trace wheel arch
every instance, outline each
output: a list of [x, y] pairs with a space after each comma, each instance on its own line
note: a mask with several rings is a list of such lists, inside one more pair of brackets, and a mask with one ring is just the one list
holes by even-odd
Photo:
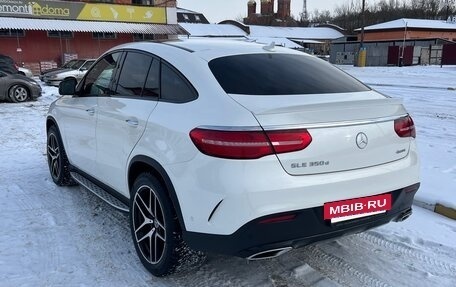
[[166, 189], [170, 198], [179, 222], [179, 225], [182, 231], [186, 231], [184, 222], [179, 202], [173, 185], [167, 173], [163, 167], [155, 160], [149, 157], [141, 155], [136, 155], [130, 162], [128, 170], [128, 187], [130, 191], [135, 180], [141, 173], [146, 172], [150, 172]]
[[60, 132], [59, 126], [58, 125], [56, 121], [53, 117], [49, 116], [47, 116], [46, 121], [46, 131], [48, 131], [51, 126], [56, 126], [57, 130]]
[[77, 78], [74, 76], [69, 76], [65, 77], [62, 81], [70, 79], [73, 79], [77, 81]]

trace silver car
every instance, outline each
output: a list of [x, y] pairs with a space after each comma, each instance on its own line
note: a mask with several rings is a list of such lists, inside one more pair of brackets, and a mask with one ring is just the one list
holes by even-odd
[[10, 74], [0, 71], [0, 101], [23, 102], [29, 99], [35, 100], [37, 98], [41, 96], [42, 90], [41, 86], [35, 80], [20, 74]]
[[28, 77], [31, 78], [33, 77], [33, 73], [30, 69], [23, 67], [18, 67], [18, 74], [20, 74]]
[[[67, 62], [63, 65], [61, 67], [55, 68], [47, 69], [41, 72], [39, 76], [39, 79], [44, 82], [44, 76], [48, 73], [54, 72], [57, 71], [61, 71], [65, 69], [73, 69], [73, 66], [77, 66], [80, 61], [85, 61], [83, 60], [74, 59]], [[79, 64], [78, 69], [80, 66]]]
[[43, 76], [43, 80], [47, 85], [54, 86], [59, 86], [60, 82], [65, 79], [69, 79], [74, 78], [78, 83], [82, 79], [85, 74], [90, 67], [96, 60], [90, 59], [85, 60], [81, 60], [70, 68], [47, 73]]

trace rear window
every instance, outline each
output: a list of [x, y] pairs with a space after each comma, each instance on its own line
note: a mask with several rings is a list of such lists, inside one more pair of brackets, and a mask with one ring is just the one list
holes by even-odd
[[257, 95], [282, 95], [305, 94], [334, 93], [340, 93], [369, 91], [369, 88], [350, 76], [326, 62], [317, 58], [304, 55], [286, 54], [274, 54], [253, 54], [229, 56], [215, 59], [209, 62], [209, 67], [221, 86], [227, 93], [234, 94]]

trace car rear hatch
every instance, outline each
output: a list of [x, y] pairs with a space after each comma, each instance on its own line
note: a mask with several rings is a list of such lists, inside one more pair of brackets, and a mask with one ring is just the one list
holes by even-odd
[[407, 113], [399, 100], [387, 98], [373, 91], [348, 94], [330, 94], [274, 96], [229, 95], [235, 100], [251, 112], [265, 131], [301, 131], [305, 128], [312, 138], [311, 143], [302, 150], [276, 154], [286, 172], [292, 175], [304, 175], [344, 171], [379, 165], [398, 160], [407, 156], [410, 144], [410, 137], [400, 137], [396, 131], [401, 121], [407, 121]]
[[328, 63], [317, 58], [302, 53], [270, 46], [261, 48], [261, 52], [226, 56], [213, 59], [209, 62], [209, 67], [220, 85], [228, 95], [251, 112], [260, 124], [285, 171], [292, 175], [304, 175], [337, 172], [363, 168], [379, 165], [398, 160], [407, 156], [410, 144], [410, 137], [414, 136], [413, 122], [399, 100], [388, 98], [374, 91], [349, 75]]

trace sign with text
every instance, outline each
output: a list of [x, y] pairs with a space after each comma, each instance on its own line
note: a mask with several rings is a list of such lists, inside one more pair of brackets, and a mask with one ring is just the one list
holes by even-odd
[[381, 213], [390, 210], [392, 206], [392, 198], [391, 194], [385, 194], [381, 195], [367, 197], [352, 199], [341, 201], [326, 203], [324, 205], [324, 220], [340, 218], [342, 219], [337, 221], [340, 221], [365, 216]]
[[51, 1], [5, 0], [0, 0], [0, 16], [54, 19], [81, 20], [100, 21], [108, 21], [138, 23], [150, 23], [167, 24], [166, 12], [166, 8], [159, 7], [123, 5], [107, 4], [98, 4], [75, 2]]

